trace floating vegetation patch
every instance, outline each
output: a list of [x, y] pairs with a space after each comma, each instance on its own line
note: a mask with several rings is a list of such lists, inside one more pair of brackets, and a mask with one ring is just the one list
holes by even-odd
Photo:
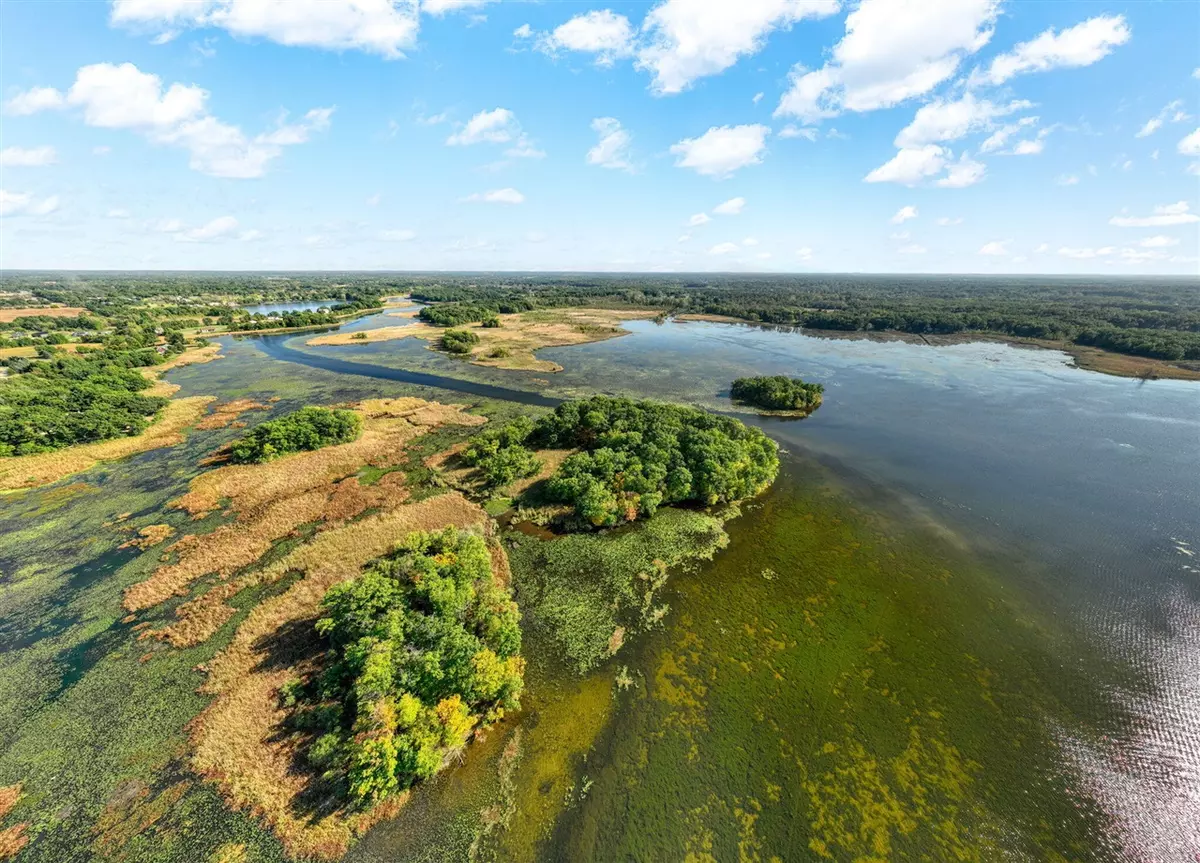
[[[27, 826], [24, 822], [17, 824], [0, 830], [0, 860], [6, 860], [14, 858], [28, 843]], [[4, 821], [23, 795], [21, 784], [11, 786], [0, 788], [0, 824]]]
[[174, 528], [167, 524], [152, 524], [139, 529], [136, 538], [128, 540], [120, 545], [119, 549], [136, 548], [144, 550], [162, 543], [174, 533]]
[[196, 424], [197, 429], [206, 430], [219, 429], [228, 427], [244, 413], [248, 411], [265, 411], [271, 409], [271, 405], [262, 403], [248, 398], [240, 398], [213, 406], [209, 415], [205, 417]]

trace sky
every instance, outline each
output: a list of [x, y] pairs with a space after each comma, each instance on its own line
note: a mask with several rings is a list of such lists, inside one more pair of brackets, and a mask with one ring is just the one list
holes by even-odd
[[1200, 270], [1200, 3], [1115, 0], [653, 0], [637, 3], [477, 0], [380, 0], [3, 0], [0, 9], [0, 263], [3, 269], [250, 269], [1004, 273], [1197, 275]]

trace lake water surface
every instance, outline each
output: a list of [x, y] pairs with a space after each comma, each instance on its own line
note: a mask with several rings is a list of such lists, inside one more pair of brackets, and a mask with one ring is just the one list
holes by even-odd
[[1200, 848], [1200, 557], [1200, 388], [1191, 383], [1118, 379], [1073, 368], [1064, 354], [983, 343], [938, 347], [857, 339], [831, 339], [744, 325], [632, 322], [627, 337], [539, 353], [566, 368], [551, 376], [480, 369], [432, 352], [414, 339], [345, 348], [300, 349], [395, 368], [409, 368], [562, 397], [594, 391], [667, 398], [729, 411], [728, 382], [742, 374], [783, 373], [825, 383], [825, 405], [806, 421], [757, 420], [789, 451], [782, 480], [763, 502], [730, 525], [732, 547], [699, 573], [678, 578], [667, 625], [623, 657], [643, 675], [644, 686], [625, 700], [587, 758], [588, 797], [557, 820], [547, 859], [667, 859], [669, 847], [716, 857], [755, 848], [762, 859], [841, 859], [994, 858], [1192, 860]]

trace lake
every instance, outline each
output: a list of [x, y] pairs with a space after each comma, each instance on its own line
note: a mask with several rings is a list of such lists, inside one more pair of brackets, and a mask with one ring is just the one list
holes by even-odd
[[267, 303], [242, 306], [243, 310], [251, 314], [258, 314], [269, 315], [273, 312], [279, 314], [287, 312], [308, 311], [314, 311], [322, 307], [327, 308], [343, 300], [330, 299], [326, 300], [300, 301]]
[[[303, 344], [311, 334], [221, 339], [226, 359], [170, 372], [181, 394], [282, 399], [277, 409], [403, 394], [467, 402], [508, 398], [537, 406], [594, 391], [665, 398], [729, 412], [728, 385], [737, 375], [784, 373], [826, 384], [825, 405], [804, 421], [740, 417], [762, 426], [784, 449], [778, 483], [727, 525], [731, 544], [713, 560], [675, 575], [665, 591], [670, 614], [585, 678], [563, 671], [531, 632], [529, 688], [521, 714], [494, 729], [461, 763], [418, 790], [398, 818], [367, 833], [348, 859], [366, 861], [504, 860], [1191, 860], [1200, 845], [1200, 438], [1200, 386], [1181, 382], [1124, 380], [1073, 369], [1064, 354], [985, 343], [944, 346], [831, 338], [745, 325], [633, 321], [626, 337], [539, 353], [565, 367], [553, 375], [483, 369], [426, 349], [418, 339], [320, 349]], [[206, 859], [220, 841], [246, 846], [246, 860], [279, 860], [279, 844], [244, 814], [228, 812], [211, 786], [185, 778], [186, 722], [203, 704], [197, 670], [225, 640], [140, 661], [144, 646], [121, 619], [120, 591], [153, 569], [156, 555], [116, 549], [121, 519], [165, 520], [187, 532], [186, 518], [163, 507], [185, 489], [200, 459], [238, 431], [195, 432], [182, 444], [95, 469], [46, 489], [4, 500], [0, 521], [0, 782], [53, 790], [53, 809], [29, 860], [84, 859], [109, 794], [136, 799], [145, 776], [179, 796], [171, 807], [135, 811], [157, 836], [140, 859]], [[348, 323], [347, 330], [393, 325], [397, 319], [377, 314]], [[482, 812], [501, 813], [500, 827], [480, 834]]]

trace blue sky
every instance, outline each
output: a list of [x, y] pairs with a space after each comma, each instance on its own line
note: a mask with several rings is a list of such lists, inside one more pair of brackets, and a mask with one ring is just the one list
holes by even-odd
[[362, 0], [6, 0], [0, 7], [0, 99], [0, 265], [7, 268], [373, 269], [1197, 274], [1200, 216], [1200, 4], [1183, 2], [1000, 2], [996, 0], [661, 0], [641, 3], [521, 2]]

